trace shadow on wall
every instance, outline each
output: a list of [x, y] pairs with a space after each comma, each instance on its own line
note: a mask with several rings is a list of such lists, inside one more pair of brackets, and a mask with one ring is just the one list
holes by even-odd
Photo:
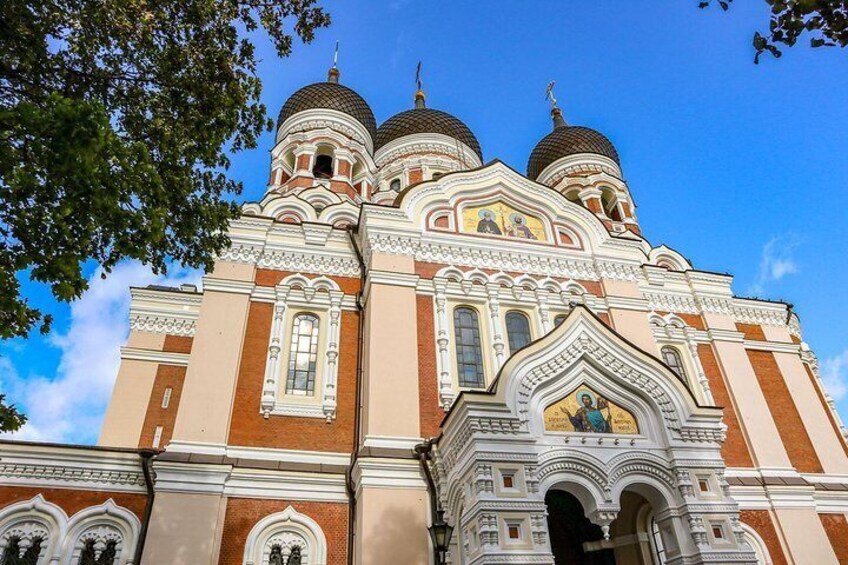
[[367, 563], [394, 563], [408, 565], [426, 565], [430, 563], [427, 525], [424, 519], [426, 504], [423, 499], [426, 495], [422, 492], [420, 505], [421, 511], [417, 512], [410, 509], [390, 505], [381, 512], [377, 520], [379, 530], [372, 533], [368, 541], [363, 548], [363, 561]]

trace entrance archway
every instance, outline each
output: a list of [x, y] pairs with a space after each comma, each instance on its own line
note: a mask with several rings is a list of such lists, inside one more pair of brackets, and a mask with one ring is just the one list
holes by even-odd
[[552, 489], [544, 496], [548, 514], [547, 518], [551, 549], [557, 565], [616, 565], [614, 551], [606, 546], [602, 529], [587, 518], [580, 502], [574, 495], [562, 490]]

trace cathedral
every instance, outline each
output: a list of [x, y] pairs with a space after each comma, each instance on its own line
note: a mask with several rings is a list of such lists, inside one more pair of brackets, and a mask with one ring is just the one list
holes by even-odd
[[820, 379], [816, 357], [804, 341], [799, 319], [789, 304], [734, 296], [731, 276], [697, 269], [679, 250], [648, 242], [616, 148], [602, 132], [568, 122], [550, 92], [552, 128], [540, 134], [523, 171], [485, 157], [475, 134], [457, 117], [429, 106], [420, 88], [409, 107], [378, 126], [367, 100], [343, 83], [335, 65], [326, 79], [292, 93], [279, 111], [266, 191], [260, 201], [246, 203], [228, 230], [231, 242], [201, 286], [131, 288], [130, 329], [98, 446], [0, 441], [0, 565], [694, 565], [699, 564], [824, 565], [848, 562], [848, 446], [844, 427]]

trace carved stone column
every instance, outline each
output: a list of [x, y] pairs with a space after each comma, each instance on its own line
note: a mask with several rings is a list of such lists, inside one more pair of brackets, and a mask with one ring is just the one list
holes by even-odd
[[436, 338], [438, 350], [439, 396], [443, 408], [446, 412], [452, 404], [455, 397], [451, 373], [452, 364], [449, 353], [450, 337], [446, 291], [447, 281], [442, 279], [434, 279], [436, 312]]
[[505, 360], [504, 348], [505, 350], [504, 334], [505, 334], [500, 314], [499, 293], [501, 288], [499, 284], [493, 283], [487, 283], [486, 288], [488, 300], [488, 307], [490, 318], [490, 328], [492, 336], [492, 347], [494, 352], [495, 364], [495, 372], [499, 371]]

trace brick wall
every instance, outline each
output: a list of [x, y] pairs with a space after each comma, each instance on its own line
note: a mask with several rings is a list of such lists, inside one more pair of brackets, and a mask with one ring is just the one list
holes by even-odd
[[[139, 441], [139, 448], [146, 448], [153, 447], [153, 441], [156, 427], [161, 425], [163, 429], [158, 448], [163, 448], [168, 444], [172, 436], [186, 373], [186, 367], [160, 364], [157, 371], [149, 400], [146, 414]], [[163, 398], [167, 387], [172, 389], [170, 400], [167, 408], [162, 408]]]
[[760, 341], [766, 341], [763, 329], [760, 325], [736, 323], [737, 331], [743, 333], [745, 339]]
[[146, 494], [137, 494], [107, 491], [86, 491], [66, 489], [16, 487], [0, 487], [0, 509], [15, 503], [30, 500], [40, 493], [47, 502], [55, 504], [64, 510], [69, 517], [83, 509], [103, 504], [111, 498], [118, 505], [130, 510], [141, 520], [143, 516], [146, 500]]
[[323, 419], [272, 415], [266, 420], [260, 412], [260, 405], [274, 304], [252, 302], [249, 311], [233, 407], [228, 444], [243, 446], [339, 452], [350, 452], [353, 447], [353, 436], [356, 374], [358, 351], [358, 335], [359, 313], [343, 311], [341, 317], [338, 368], [337, 410], [336, 419], [329, 423]]
[[815, 451], [801, 417], [780, 371], [773, 353], [766, 351], [746, 350], [747, 354], [778, 430], [782, 442], [788, 454], [791, 463], [799, 472], [822, 473], [823, 469]]
[[433, 299], [429, 296], [418, 295], [417, 300], [418, 369], [419, 377], [419, 406], [421, 435], [425, 438], [437, 436], [440, 432], [440, 424], [445, 415], [438, 398], [438, 378], [435, 337]]
[[327, 565], [345, 565], [347, 557], [348, 504], [338, 503], [312, 502], [235, 498], [228, 498], [220, 552], [219, 565], [242, 565], [247, 536], [256, 523], [267, 516], [282, 511], [291, 506], [298, 512], [306, 515], [317, 522], [326, 537], [328, 549]]
[[[255, 285], [273, 287], [287, 277], [296, 273], [289, 271], [285, 271], [266, 269], [257, 269], [255, 276]], [[345, 294], [355, 294], [359, 292], [361, 286], [359, 278], [351, 277], [327, 277], [335, 282]], [[319, 275], [314, 275], [304, 274], [309, 278], [313, 278]]]
[[832, 547], [838, 559], [838, 562], [844, 564], [848, 563], [848, 521], [844, 514], [824, 514], [818, 514], [822, 524], [826, 532]]
[[716, 405], [724, 408], [723, 420], [727, 427], [727, 436], [721, 450], [722, 456], [729, 467], [753, 467], [753, 461], [743, 433], [735, 406], [729, 394], [728, 389], [711, 344], [698, 344], [698, 354], [706, 376]]
[[740, 513], [741, 521], [753, 528], [763, 540], [768, 549], [773, 565], [787, 565], [788, 561], [784, 553], [771, 516], [769, 512], [765, 510], [745, 510]]
[[189, 354], [191, 351], [193, 343], [193, 338], [186, 336], [166, 335], [163, 345], [163, 351], [165, 352]]

